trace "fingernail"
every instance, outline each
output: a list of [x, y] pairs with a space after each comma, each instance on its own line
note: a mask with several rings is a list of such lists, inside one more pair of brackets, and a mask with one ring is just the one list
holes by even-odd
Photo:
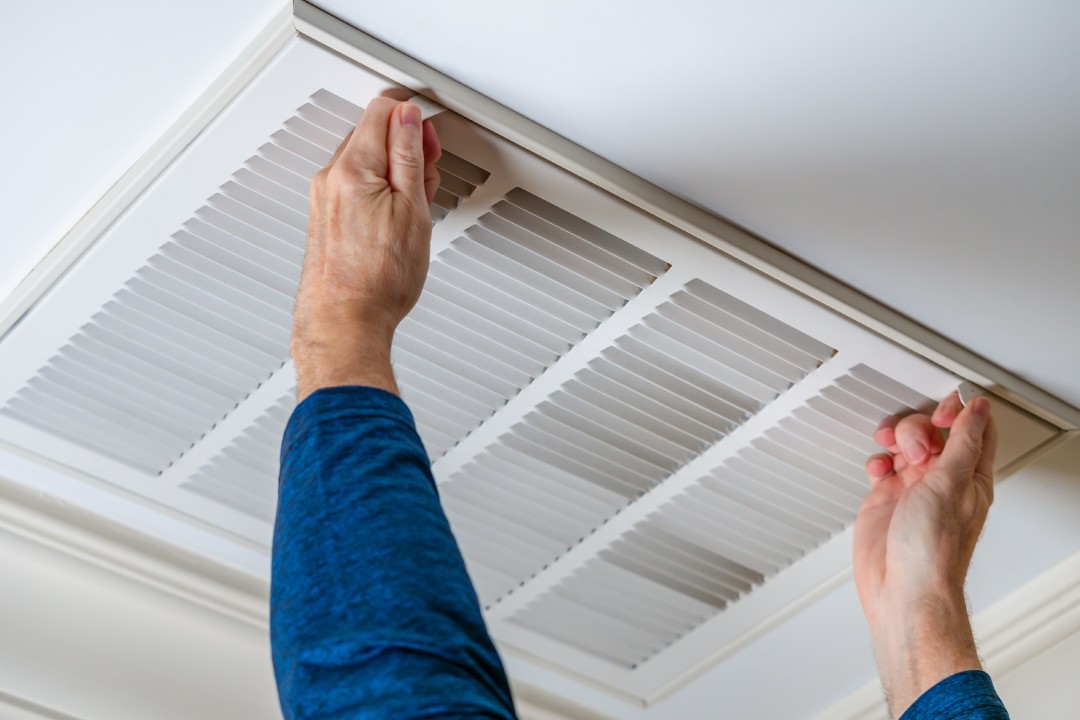
[[990, 401], [986, 398], [981, 396], [974, 399], [972, 403], [972, 411], [975, 415], [980, 417], [988, 415], [990, 410]]
[[421, 123], [421, 112], [418, 106], [408, 102], [403, 104], [401, 112], [401, 122], [403, 126], [408, 126], [419, 127]]
[[921, 464], [927, 458], [928, 452], [928, 448], [920, 442], [916, 441], [912, 441], [903, 447], [904, 452], [910, 462], [917, 464]]

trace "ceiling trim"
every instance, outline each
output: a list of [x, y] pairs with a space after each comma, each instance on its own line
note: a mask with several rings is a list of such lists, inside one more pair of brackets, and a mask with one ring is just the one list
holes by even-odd
[[49, 251], [46, 255], [0, 304], [0, 340], [34, 307], [38, 301], [180, 154], [233, 100], [271, 59], [296, 37], [291, 7], [286, 6], [262, 29], [239, 55], [165, 132], [106, 192]]
[[0, 475], [0, 529], [141, 584], [261, 630], [268, 628], [268, 583], [241, 571], [221, 565], [85, 510], [34, 491]]
[[[1080, 631], [1080, 550], [1028, 584], [1015, 591], [976, 617], [973, 622], [984, 666], [997, 678], [1001, 678], [1061, 641]], [[888, 715], [879, 681], [875, 678], [843, 700], [814, 716], [812, 720], [886, 720]]]
[[802, 263], [760, 239], [675, 196], [384, 43], [303, 0], [294, 0], [295, 24], [299, 33], [409, 88], [651, 214], [674, 227], [713, 246], [759, 272], [773, 278], [896, 343], [993, 392], [1064, 430], [1080, 429], [1080, 410], [824, 273]]

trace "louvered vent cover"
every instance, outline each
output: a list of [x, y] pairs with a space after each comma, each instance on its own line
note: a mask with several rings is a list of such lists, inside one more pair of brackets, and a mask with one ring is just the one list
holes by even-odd
[[[957, 378], [456, 115], [435, 118], [446, 152], [439, 164], [443, 180], [433, 210], [432, 269], [422, 298], [397, 335], [393, 358], [403, 394], [413, 410], [449, 515], [486, 608], [489, 625], [505, 649], [637, 699], [650, 698], [753, 629], [765, 626], [847, 567], [845, 539], [862, 492], [862, 464], [875, 423], [902, 408], [919, 407], [954, 388]], [[291, 306], [304, 253], [308, 182], [386, 81], [313, 43], [298, 40], [277, 57], [0, 343], [0, 438], [68, 469], [81, 489], [70, 498], [109, 512], [117, 491], [146, 516], [138, 525], [177, 543], [176, 518], [185, 518], [213, 559], [255, 574], [267, 574], [279, 439], [294, 402], [288, 347]], [[1019, 411], [1002, 408], [1003, 464], [1048, 436], [1046, 429]]]
[[278, 462], [282, 435], [287, 421], [295, 405], [294, 390], [290, 388], [288, 393], [268, 409], [218, 454], [196, 471], [191, 480], [182, 486], [232, 508], [268, 522], [274, 519]]
[[443, 501], [484, 602], [490, 604], [546, 566], [621, 507], [655, 487], [831, 356], [832, 349], [701, 281], [692, 281], [619, 339], [509, 430], [443, 487]]
[[868, 439], [882, 417], [925, 407], [931, 400], [865, 366], [858, 366], [794, 410], [789, 417], [730, 457], [723, 458], [691, 486], [638, 523], [579, 570], [509, 619], [632, 669], [853, 523], [864, 489], [857, 479], [867, 456], [876, 451]]
[[[36, 376], [1, 411], [147, 472], [161, 472], [287, 361], [292, 308], [306, 241], [307, 191], [310, 181], [358, 119], [362, 109], [323, 89], [312, 96], [261, 149], [215, 193]], [[487, 172], [447, 152], [440, 161], [442, 216], [486, 179]], [[413, 348], [413, 336], [403, 333], [403, 344]]]

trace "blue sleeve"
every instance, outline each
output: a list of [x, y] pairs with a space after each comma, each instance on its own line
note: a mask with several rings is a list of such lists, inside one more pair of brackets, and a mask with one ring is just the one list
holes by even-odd
[[900, 720], [1009, 720], [1009, 715], [997, 694], [989, 675], [982, 671], [963, 671], [944, 679], [921, 695], [902, 716]]
[[298, 405], [287, 426], [282, 445], [278, 508], [273, 543], [270, 626], [273, 662], [284, 716], [288, 720], [308, 719], [515, 718], [505, 671], [484, 624], [479, 603], [439, 500], [429, 461], [407, 406], [395, 395], [372, 387], [340, 387], [318, 390]]

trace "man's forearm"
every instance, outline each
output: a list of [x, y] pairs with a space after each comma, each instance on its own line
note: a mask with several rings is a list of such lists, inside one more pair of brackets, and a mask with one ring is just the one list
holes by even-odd
[[314, 339], [294, 344], [293, 354], [297, 378], [297, 401], [301, 402], [317, 389], [344, 386], [361, 386], [374, 387], [400, 395], [391, 366], [391, 335], [387, 333], [368, 332], [352, 327], [337, 333], [322, 333]]
[[878, 627], [873, 628], [876, 659], [892, 717], [897, 719], [922, 695], [941, 681], [959, 672], [981, 669], [964, 599], [961, 593], [947, 593], [902, 601], [904, 606], [886, 610]]
[[[965, 406], [956, 391], [942, 401], [932, 415], [921, 413], [884, 419], [873, 436], [886, 452], [870, 457], [865, 465], [872, 489], [863, 502], [856, 521], [853, 559], [856, 583], [873, 638], [875, 655], [892, 717], [977, 720], [1008, 718], [987, 677], [981, 670], [963, 592], [968, 567], [994, 495], [993, 467], [997, 438], [989, 400], [980, 396]], [[974, 700], [941, 697], [943, 687], [957, 691], [972, 690]], [[987, 709], [972, 714], [973, 702]], [[940, 708], [959, 708], [958, 714]], [[968, 679], [947, 682], [962, 675]]]

